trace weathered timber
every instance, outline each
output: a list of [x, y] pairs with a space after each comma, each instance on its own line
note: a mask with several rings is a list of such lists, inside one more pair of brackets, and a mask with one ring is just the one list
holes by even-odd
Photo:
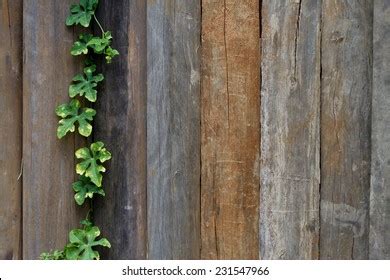
[[69, 54], [74, 38], [73, 29], [65, 27], [65, 19], [69, 12], [69, 8], [74, 0], [61, 0], [45, 1], [23, 0], [23, 38], [24, 42], [23, 81], [23, 259], [36, 259], [44, 251], [61, 249], [67, 241], [69, 230], [79, 226], [79, 222], [85, 215], [74, 202], [71, 184], [75, 179], [75, 138], [73, 133], [60, 140], [56, 139], [56, 132], [58, 119], [55, 114], [56, 105], [69, 101], [67, 94], [72, 77], [80, 71], [79, 62]]
[[206, 259], [259, 259], [259, 246], [259, 157], [260, 135], [259, 113], [260, 99], [260, 88], [259, 0], [245, 1], [232, 0], [220, 1], [202, 0], [202, 88], [201, 101], [202, 113], [201, 184], [201, 231], [202, 243], [201, 258]]
[[200, 1], [192, 0], [149, 0], [147, 10], [147, 34], [148, 64], [147, 87], [147, 160], [148, 169], [147, 180], [148, 236], [148, 259], [199, 259], [200, 245], [200, 112], [199, 106], [200, 94]]
[[318, 259], [319, 221], [320, 145], [320, 33], [321, 9], [320, 1], [278, 1], [264, 0], [262, 6], [262, 51], [261, 124], [260, 221], [260, 258], [265, 259]]
[[369, 243], [369, 259], [390, 259], [390, 2], [386, 0], [374, 1], [373, 32], [373, 67], [372, 132], [371, 173], [370, 220]]
[[323, 1], [322, 12], [322, 48], [321, 111], [321, 186], [320, 259], [368, 259], [369, 192], [370, 186], [370, 149], [372, 57], [372, 1], [343, 1], [330, 0]]
[[[107, 259], [145, 259], [147, 234], [146, 227], [146, 87], [146, 1], [142, 0], [131, 1], [127, 0], [116, 1], [114, 5], [108, 0], [99, 2], [98, 15], [105, 30], [112, 31], [114, 48], [118, 49], [120, 56], [116, 57], [111, 64], [102, 63], [103, 67], [99, 69], [104, 73], [105, 79], [100, 89], [96, 108], [97, 116], [94, 125], [95, 132], [94, 136], [95, 140], [103, 140], [112, 154], [112, 158], [106, 165], [108, 171], [104, 177], [103, 186], [106, 193], [105, 197], [97, 200], [95, 211], [96, 224], [101, 228], [102, 234], [110, 240], [113, 248], [103, 251], [102, 257]], [[101, 32], [96, 27], [96, 33]]]
[[21, 182], [20, 174], [21, 170], [22, 148], [22, 0], [10, 1], [0, 0], [0, 36], [1, 40], [0, 47], [0, 260], [5, 259], [19, 259], [21, 255]]

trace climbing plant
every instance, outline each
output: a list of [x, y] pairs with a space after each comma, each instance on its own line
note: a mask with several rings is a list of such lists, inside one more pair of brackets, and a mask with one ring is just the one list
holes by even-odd
[[[110, 63], [115, 56], [119, 55], [118, 51], [111, 47], [112, 41], [111, 32], [105, 31], [95, 15], [99, 0], [80, 0], [79, 4], [75, 4], [70, 7], [70, 14], [66, 20], [66, 26], [72, 26], [79, 25], [86, 28], [90, 27], [92, 20], [96, 22], [101, 32], [99, 37], [88, 33], [82, 33], [74, 43], [70, 51], [73, 56], [85, 56], [85, 65], [82, 73], [74, 77], [68, 91], [70, 99], [69, 103], [59, 105], [56, 109], [56, 115], [60, 118], [56, 136], [60, 139], [77, 130], [80, 135], [86, 137], [90, 136], [93, 128], [91, 123], [97, 112], [92, 108], [82, 107], [86, 104], [96, 102], [98, 95], [97, 87], [99, 82], [103, 81], [104, 77], [101, 73], [95, 74], [97, 68], [91, 55], [103, 55], [106, 62]], [[95, 195], [105, 196], [102, 184], [103, 174], [106, 170], [103, 163], [111, 159], [111, 154], [105, 147], [104, 142], [98, 141], [88, 146], [79, 149], [74, 153], [79, 162], [76, 166], [76, 173], [80, 175], [79, 180], [72, 184], [75, 202], [81, 206], [89, 201], [89, 211], [85, 220], [81, 221], [81, 228], [71, 230], [69, 234], [69, 242], [63, 249], [41, 254], [41, 259], [48, 260], [90, 260], [99, 259], [99, 253], [95, 250], [97, 246], [112, 247], [106, 238], [99, 238], [100, 234], [99, 228], [93, 224], [93, 215], [92, 200]]]

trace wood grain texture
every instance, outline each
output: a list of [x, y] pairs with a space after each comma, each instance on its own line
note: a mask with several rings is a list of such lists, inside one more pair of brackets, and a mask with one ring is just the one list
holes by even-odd
[[56, 139], [57, 119], [55, 112], [56, 106], [69, 100], [67, 96], [69, 83], [74, 75], [79, 71], [78, 62], [69, 54], [74, 38], [73, 29], [65, 27], [65, 19], [68, 14], [69, 7], [73, 0], [61, 0], [45, 1], [23, 0], [23, 38], [24, 42], [23, 85], [23, 259], [36, 259], [44, 251], [55, 249], [61, 249], [68, 240], [68, 233], [70, 229], [79, 226], [79, 222], [85, 214], [77, 208], [73, 198], [71, 184], [75, 179], [75, 142], [73, 134], [60, 140]]
[[[146, 87], [146, 0], [124, 0], [116, 1], [114, 6], [110, 0], [100, 1], [98, 12], [98, 16], [106, 30], [112, 31], [114, 48], [118, 49], [120, 56], [115, 58], [112, 64], [103, 64], [102, 71], [106, 77], [100, 90], [96, 107], [97, 115], [94, 125], [95, 131], [94, 140], [103, 140], [112, 154], [112, 158], [106, 165], [108, 171], [104, 177], [103, 185], [107, 197], [98, 200], [95, 209], [96, 224], [101, 228], [102, 234], [110, 240], [112, 248], [103, 252], [102, 257], [110, 259], [145, 259], [147, 234], [146, 227]], [[97, 27], [96, 33], [100, 32]]]
[[0, 260], [7, 259], [19, 259], [21, 255], [21, 181], [19, 176], [21, 167], [22, 149], [22, 0], [10, 1], [4, 0], [0, 0], [0, 36], [1, 40], [0, 47], [0, 148]]
[[370, 170], [371, 84], [372, 76], [372, 1], [343, 1], [329, 0], [323, 2], [322, 21], [322, 63], [321, 136], [321, 214], [320, 255], [321, 259], [368, 259], [368, 241]]
[[229, 0], [223, 1], [202, 0], [202, 93], [201, 97], [202, 111], [202, 132], [201, 209], [201, 233], [202, 245], [201, 258], [206, 259], [258, 259], [259, 252], [258, 248], [259, 168], [259, 145], [260, 141], [259, 118], [260, 55], [259, 36], [259, 0], [245, 1]]
[[261, 144], [261, 157], [260, 232], [260, 254], [262, 259], [318, 259], [319, 222], [320, 138], [320, 22], [321, 10], [320, 1], [278, 1], [264, 0], [262, 7], [262, 49], [261, 128], [262, 133]]
[[200, 1], [194, 0], [150, 0], [147, 7], [148, 65], [147, 130], [147, 156], [148, 172], [147, 176], [148, 232], [148, 259], [198, 259], [200, 251], [200, 113], [199, 105], [200, 93], [200, 60], [199, 56], [200, 46]]
[[372, 127], [371, 180], [370, 215], [369, 248], [369, 259], [390, 259], [390, 120], [390, 100], [389, 96], [390, 92], [390, 1], [384, 0], [374, 1], [373, 32], [373, 72]]

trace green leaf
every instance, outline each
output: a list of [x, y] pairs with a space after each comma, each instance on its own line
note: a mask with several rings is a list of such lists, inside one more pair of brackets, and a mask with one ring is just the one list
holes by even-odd
[[67, 17], [66, 21], [66, 25], [69, 26], [76, 25], [78, 24], [84, 27], [89, 27], [91, 19], [95, 12], [96, 8], [98, 4], [98, 0], [80, 0], [80, 4], [75, 4], [71, 6], [70, 10], [71, 14]]
[[96, 110], [89, 108], [81, 108], [80, 102], [76, 99], [72, 99], [69, 104], [63, 104], [59, 105], [56, 109], [56, 115], [62, 118], [59, 122], [59, 125], [57, 131], [57, 137], [60, 139], [65, 136], [69, 132], [75, 132], [75, 123], [78, 122], [78, 132], [83, 136], [87, 137], [91, 134], [92, 130], [92, 125], [88, 122], [93, 120], [93, 118], [96, 114]]
[[96, 54], [100, 54], [104, 52], [106, 48], [110, 46], [112, 40], [112, 36], [110, 31], [108, 31], [103, 34], [101, 38], [99, 37], [94, 37], [90, 39], [87, 43], [87, 46], [93, 49]]
[[104, 196], [105, 196], [105, 194], [104, 190], [100, 187], [98, 187], [94, 184], [93, 184], [89, 178], [84, 176], [80, 176], [80, 180], [72, 184], [73, 189], [76, 193], [74, 197], [76, 202], [78, 205], [82, 205], [85, 201], [85, 199], [89, 198], [92, 199], [95, 193]]
[[91, 179], [92, 183], [94, 183], [97, 187], [101, 187], [102, 183], [102, 172], [105, 172], [106, 169], [101, 164], [110, 159], [112, 155], [107, 151], [102, 142], [97, 142], [91, 144], [90, 148], [82, 148], [76, 151], [75, 155], [78, 159], [82, 159], [82, 161], [76, 165], [76, 172], [81, 175], [83, 175]]
[[99, 259], [99, 255], [97, 251], [94, 251], [93, 247], [97, 246], [101, 246], [110, 248], [111, 246], [110, 242], [107, 239], [103, 238], [96, 240], [100, 235], [100, 231], [98, 227], [94, 226], [91, 226], [84, 229], [76, 229], [72, 230], [69, 234], [69, 239], [70, 243], [65, 247], [65, 255], [67, 259], [76, 260], [90, 260]]
[[96, 65], [92, 65], [84, 68], [84, 75], [78, 74], [73, 79], [73, 84], [69, 86], [69, 96], [72, 98], [78, 95], [81, 96], [85, 96], [90, 102], [95, 102], [97, 98], [97, 91], [95, 88], [97, 87], [97, 83], [102, 81], [105, 77], [101, 74], [93, 75], [96, 70]]
[[110, 64], [111, 63], [113, 58], [118, 55], [119, 55], [119, 52], [117, 50], [110, 47], [108, 47], [107, 49], [106, 47], [105, 54], [106, 56], [105, 57], [108, 64]]
[[65, 251], [60, 251], [56, 250], [52, 253], [51, 252], [47, 253], [43, 253], [40, 255], [40, 259], [43, 260], [64, 260], [65, 257], [64, 252]]
[[79, 36], [79, 40], [74, 43], [71, 50], [71, 54], [75, 56], [83, 54], [88, 54], [90, 48], [95, 54], [104, 54], [106, 59], [107, 63], [111, 63], [112, 59], [120, 53], [111, 47], [112, 39], [111, 32], [107, 32], [103, 33], [102, 37], [95, 37], [90, 34], [83, 34]]
[[83, 54], [88, 54], [88, 48], [87, 44], [93, 37], [93, 35], [91, 34], [83, 34], [79, 35], [79, 40], [74, 42], [74, 43], [71, 49], [71, 53], [74, 57], [75, 56]]
[[83, 220], [79, 223], [82, 225], [84, 225], [84, 229], [88, 229], [92, 227], [93, 225], [91, 221], [87, 219]]

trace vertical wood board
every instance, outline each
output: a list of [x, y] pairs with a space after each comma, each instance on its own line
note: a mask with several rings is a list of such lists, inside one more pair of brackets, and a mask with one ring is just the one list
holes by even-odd
[[261, 166], [260, 177], [261, 181], [260, 204], [260, 258], [265, 259], [318, 259], [319, 220], [320, 146], [320, 22], [321, 9], [320, 1], [278, 1], [264, 0], [262, 6], [262, 57], [261, 120]]
[[323, 1], [322, 14], [322, 36], [321, 127], [321, 206], [320, 259], [368, 259], [368, 239], [370, 175], [371, 97], [372, 62], [372, 1], [342, 1], [331, 0]]
[[75, 179], [75, 145], [74, 134], [68, 135], [63, 139], [57, 140], [56, 133], [58, 119], [55, 114], [55, 106], [69, 101], [68, 88], [72, 78], [79, 72], [78, 61], [70, 55], [70, 49], [74, 40], [73, 29], [65, 27], [65, 22], [72, 0], [35, 1], [31, 0], [23, 0], [23, 33], [24, 47], [23, 78], [23, 259], [37, 259], [42, 252], [62, 248], [68, 240], [68, 231], [79, 226], [79, 222], [84, 216], [75, 203], [71, 186]]
[[0, 0], [0, 36], [2, 42], [0, 44], [0, 158], [0, 260], [5, 259], [19, 259], [21, 255], [21, 182], [20, 174], [21, 170], [22, 146], [22, 0], [10, 1]]
[[198, 259], [200, 250], [200, 116], [199, 102], [200, 96], [200, 60], [199, 56], [200, 46], [200, 1], [192, 0], [149, 0], [147, 10], [147, 44], [148, 54], [147, 99], [147, 163], [148, 167], [147, 182], [148, 236], [148, 259]]
[[[95, 131], [94, 135], [95, 141], [103, 141], [112, 154], [112, 159], [106, 164], [107, 172], [104, 177], [103, 184], [106, 196], [97, 200], [95, 210], [96, 224], [102, 229], [102, 234], [110, 240], [112, 248], [103, 251], [102, 257], [107, 259], [145, 259], [147, 234], [146, 229], [146, 92], [146, 1], [142, 0], [131, 1], [127, 0], [116, 1], [114, 6], [109, 0], [100, 1], [98, 12], [98, 17], [101, 21], [104, 29], [112, 31], [113, 45], [121, 54], [110, 64], [102, 63], [103, 67], [99, 69], [104, 73], [105, 79], [102, 86], [98, 89], [97, 114], [94, 126]], [[101, 32], [96, 27], [96, 33]]]
[[221, 1], [202, 0], [202, 87], [201, 102], [202, 136], [201, 156], [202, 160], [201, 173], [201, 219], [202, 259], [258, 259], [259, 252], [258, 247], [259, 229], [258, 220], [259, 198], [259, 151], [260, 139], [259, 120], [260, 88], [259, 4], [258, 0], [244, 1], [231, 0]]
[[373, 32], [373, 71], [372, 126], [371, 175], [370, 214], [369, 249], [369, 259], [390, 259], [390, 1], [384, 0], [374, 1]]

